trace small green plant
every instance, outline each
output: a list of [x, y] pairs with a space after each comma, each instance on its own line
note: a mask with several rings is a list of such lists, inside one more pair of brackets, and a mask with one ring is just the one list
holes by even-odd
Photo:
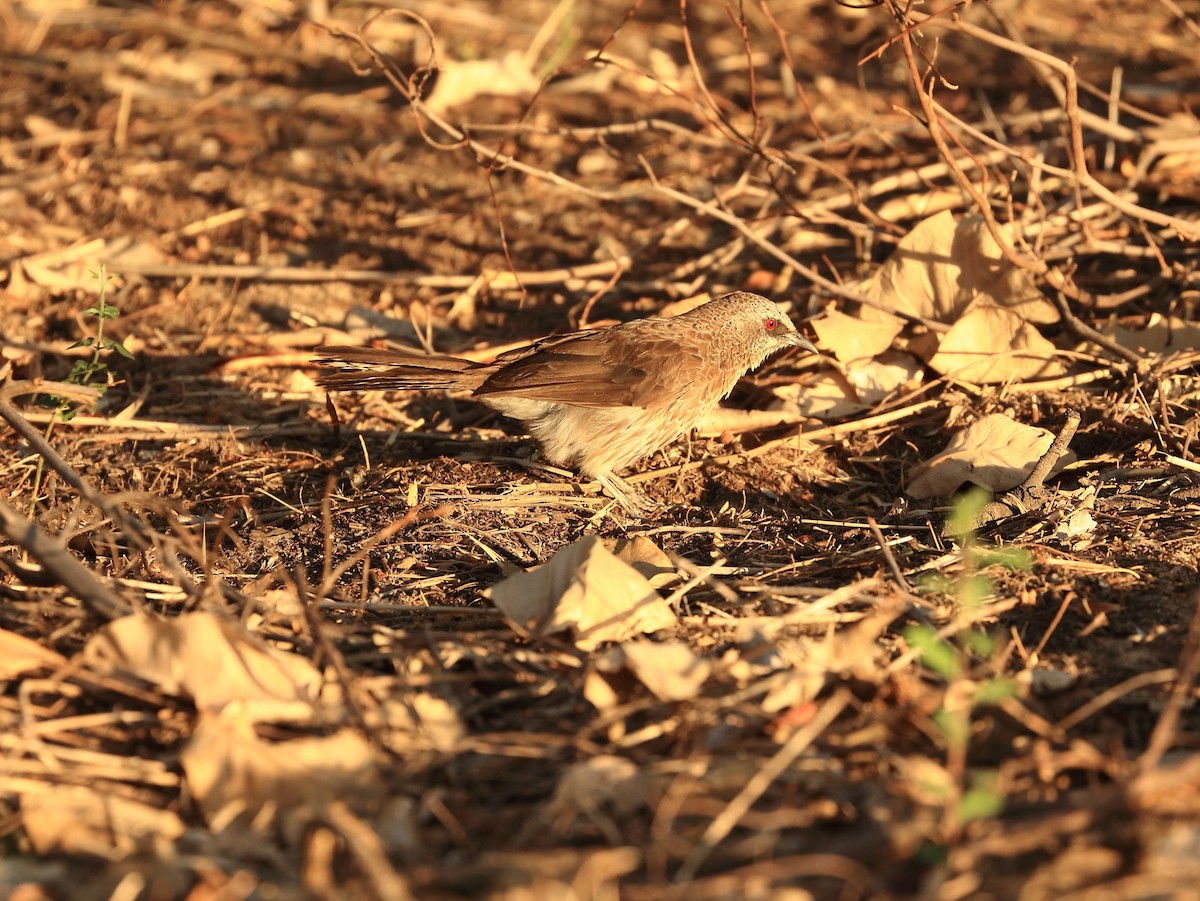
[[[108, 387], [110, 370], [103, 357], [112, 351], [128, 359], [134, 358], [119, 340], [104, 336], [105, 323], [118, 317], [120, 310], [105, 299], [110, 277], [102, 263], [98, 270], [89, 273], [99, 284], [97, 303], [85, 311], [85, 315], [96, 317], [96, 335], [84, 337], [72, 344], [71, 348], [88, 347], [93, 349], [92, 357], [76, 360], [64, 381], [70, 384], [94, 388], [101, 393]], [[78, 404], [74, 401], [50, 393], [41, 399], [40, 404], [55, 411], [48, 421], [44, 435], [48, 441], [56, 423], [72, 421], [78, 411]], [[34, 477], [32, 494], [28, 514], [32, 517], [45, 472], [45, 461], [39, 457]], [[102, 377], [105, 382], [97, 384]]]
[[1016, 693], [1016, 681], [997, 673], [993, 662], [996, 652], [996, 641], [976, 624], [983, 606], [994, 591], [994, 580], [985, 572], [996, 565], [1018, 570], [1030, 568], [1029, 554], [1018, 548], [984, 547], [970, 526], [991, 497], [980, 488], [965, 494], [953, 507], [950, 524], [951, 533], [961, 536], [962, 566], [957, 576], [935, 576], [922, 583], [921, 590], [954, 597], [958, 613], [953, 624], [941, 630], [925, 624], [911, 626], [903, 633], [910, 648], [917, 653], [922, 666], [945, 680], [947, 687], [941, 708], [932, 716], [946, 747], [946, 769], [952, 780], [943, 794], [948, 820], [947, 835], [953, 835], [966, 823], [1000, 814], [1005, 802], [996, 771], [967, 768], [967, 758], [973, 717], [978, 709], [1000, 703]]
[[[105, 322], [118, 318], [120, 310], [107, 302], [106, 295], [109, 278], [103, 263], [98, 270], [89, 273], [100, 284], [96, 304], [85, 311], [85, 315], [92, 316], [97, 320], [96, 335], [84, 337], [70, 345], [70, 349], [88, 347], [94, 349], [90, 359], [86, 358], [76, 360], [64, 381], [71, 384], [98, 388], [102, 393], [106, 385], [95, 385], [100, 376], [107, 378], [110, 371], [103, 358], [104, 353], [114, 352], [127, 359], [133, 359], [132, 355], [121, 342], [104, 336]], [[62, 422], [70, 421], [77, 414], [77, 405], [73, 402], [50, 394], [43, 401], [43, 405], [58, 409], [58, 417]]]

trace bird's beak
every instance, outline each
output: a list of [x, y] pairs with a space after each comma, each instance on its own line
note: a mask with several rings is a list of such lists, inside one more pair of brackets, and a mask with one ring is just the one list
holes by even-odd
[[797, 331], [789, 336], [792, 344], [814, 354], [819, 354], [817, 347], [810, 341]]

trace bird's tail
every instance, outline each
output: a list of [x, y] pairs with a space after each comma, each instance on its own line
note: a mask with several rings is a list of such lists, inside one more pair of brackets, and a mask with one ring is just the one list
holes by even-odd
[[387, 350], [357, 347], [331, 346], [318, 349], [314, 359], [322, 365], [338, 367], [343, 371], [322, 373], [317, 379], [317, 384], [331, 390], [364, 390], [391, 389], [395, 390], [477, 388], [489, 374], [480, 365], [464, 359], [442, 355], [428, 355], [415, 351], [400, 349]]

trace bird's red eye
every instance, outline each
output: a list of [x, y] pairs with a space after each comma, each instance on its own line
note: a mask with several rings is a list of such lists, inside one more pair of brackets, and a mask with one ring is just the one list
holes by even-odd
[[778, 325], [778, 320], [774, 318], [769, 318], [765, 320], [764, 326], [767, 331], [771, 331], [776, 329]]

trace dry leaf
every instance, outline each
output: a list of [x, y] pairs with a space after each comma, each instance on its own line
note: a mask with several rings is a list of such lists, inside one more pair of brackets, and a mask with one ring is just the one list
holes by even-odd
[[628, 669], [659, 699], [665, 701], [682, 701], [695, 697], [713, 670], [711, 662], [697, 655], [684, 642], [655, 642], [637, 640], [627, 642], [612, 650], [598, 666], [603, 672], [615, 672], [622, 668]]
[[579, 648], [589, 651], [606, 642], [619, 642], [638, 634], [649, 633], [674, 626], [678, 619], [648, 580], [633, 567], [607, 550], [596, 536], [590, 535], [557, 552], [547, 563], [529, 571], [516, 573], [484, 592], [519, 631], [542, 635], [574, 630]]
[[982, 301], [972, 305], [941, 338], [936, 353], [927, 361], [931, 369], [958, 380], [980, 384], [988, 384], [1058, 376], [1065, 372], [1065, 367], [1057, 360], [1054, 346], [1018, 314], [988, 301]]
[[876, 310], [878, 318], [873, 317], [870, 321], [848, 315], [831, 307], [810, 321], [818, 337], [818, 342], [823, 351], [831, 354], [846, 363], [877, 357], [887, 351], [904, 326], [904, 320]]
[[66, 665], [66, 658], [32, 640], [11, 631], [0, 629], [0, 680], [14, 679], [26, 673], [44, 669], [49, 670], [56, 670]]
[[638, 535], [632, 538], [620, 538], [610, 541], [606, 539], [605, 544], [617, 558], [627, 563], [640, 573], [656, 588], [679, 581], [678, 569], [665, 552], [646, 536]]
[[466, 734], [466, 728], [454, 707], [444, 699], [425, 693], [418, 693], [402, 700], [390, 699], [367, 714], [367, 724], [373, 729], [393, 733], [386, 737], [391, 748], [410, 746], [419, 750], [430, 749], [445, 752], [453, 751]]
[[367, 797], [379, 789], [379, 778], [371, 747], [363, 737], [347, 728], [327, 737], [294, 739], [280, 742], [267, 742], [257, 737], [251, 718], [233, 711], [220, 715], [202, 715], [189, 742], [181, 755], [181, 762], [191, 795], [209, 821], [246, 812], [251, 818], [267, 805], [284, 812], [297, 808], [318, 809], [332, 801]]
[[117, 861], [136, 853], [153, 853], [184, 835], [185, 825], [175, 813], [114, 794], [79, 786], [58, 786], [50, 785], [43, 791], [24, 793], [21, 804], [21, 822], [33, 848], [39, 854], [61, 853], [92, 856]]
[[83, 653], [91, 668], [145, 680], [165, 693], [190, 697], [201, 712], [216, 712], [237, 701], [252, 719], [278, 721], [310, 719], [322, 685], [322, 676], [306, 658], [270, 647], [250, 635], [240, 624], [198, 611], [167, 620], [137, 615], [125, 617], [106, 625], [87, 644]]
[[843, 417], [870, 408], [902, 386], [919, 384], [924, 378], [924, 370], [911, 355], [888, 350], [879, 359], [857, 361], [834, 370], [827, 370], [817, 373], [802, 384], [777, 385], [772, 392], [780, 399], [783, 409], [795, 411], [796, 417], [810, 417], [826, 420]]
[[[1002, 414], [992, 414], [956, 433], [941, 453], [913, 468], [907, 480], [906, 493], [917, 499], [949, 496], [967, 481], [994, 491], [1003, 491], [1021, 484], [1055, 438], [1049, 431], [1020, 423]], [[1069, 452], [1057, 464], [1056, 469], [1072, 461], [1075, 456]]]
[[[1059, 321], [1055, 306], [1041, 294], [1029, 273], [1015, 267], [1005, 259], [999, 246], [980, 215], [968, 215], [956, 220], [948, 210], [924, 220], [902, 239], [894, 253], [864, 286], [864, 290], [887, 309], [945, 323], [954, 323], [972, 303], [981, 298], [1015, 313], [1025, 322], [1048, 323]], [[863, 319], [876, 321], [887, 318], [871, 307], [863, 307]]]
[[1127, 329], [1112, 321], [1104, 332], [1113, 338], [1122, 346], [1144, 354], [1157, 354], [1172, 351], [1192, 350], [1200, 347], [1200, 324], [1177, 317], [1164, 317], [1158, 313], [1153, 313], [1150, 317], [1146, 328], [1137, 330]]
[[453, 107], [469, 102], [479, 96], [531, 97], [541, 84], [530, 69], [524, 54], [518, 51], [511, 51], [498, 60], [446, 60], [441, 63], [433, 90], [423, 103], [434, 113], [443, 113]]
[[[94, 295], [99, 293], [102, 284], [96, 276], [100, 262], [132, 264], [152, 264], [165, 262], [164, 254], [152, 245], [127, 238], [118, 238], [107, 241], [96, 239], [72, 247], [26, 257], [14, 262], [14, 271], [21, 274], [21, 296], [28, 296], [39, 288], [56, 295], [79, 291]], [[123, 282], [116, 277], [108, 286], [110, 290]]]

